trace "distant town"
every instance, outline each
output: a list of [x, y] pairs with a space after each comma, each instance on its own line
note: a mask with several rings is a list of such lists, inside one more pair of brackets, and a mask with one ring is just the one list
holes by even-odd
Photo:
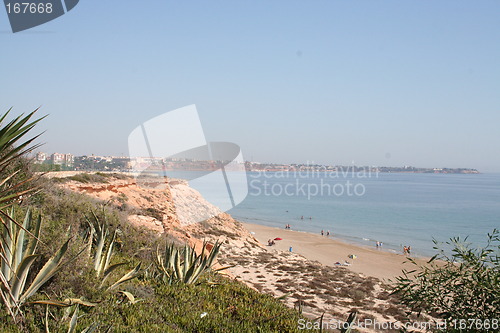
[[458, 168], [419, 168], [411, 166], [393, 167], [362, 166], [348, 165], [333, 165], [311, 164], [282, 164], [266, 163], [246, 162], [248, 172], [249, 171], [270, 171], [279, 172], [277, 171], [294, 172], [306, 171], [315, 172], [337, 172], [344, 171], [355, 172], [388, 173], [438, 173], [461, 174], [477, 174], [480, 172], [476, 169]]
[[[43, 152], [39, 152], [34, 155], [35, 171], [99, 171], [130, 172], [138, 169], [142, 170], [147, 169], [152, 171], [171, 170], [204, 171], [218, 169], [221, 164], [227, 164], [221, 161], [203, 161], [188, 159], [156, 158], [145, 157], [132, 159], [127, 156], [101, 156], [91, 155], [75, 156], [69, 153], [64, 154], [60, 153], [48, 154]], [[253, 162], [248, 161], [244, 163], [247, 171], [260, 172], [336, 172], [348, 170], [352, 172], [393, 173], [431, 173], [454, 174], [478, 174], [479, 170], [467, 168], [419, 168], [411, 166], [393, 167], [327, 165], [309, 163], [303, 164], [284, 164]]]

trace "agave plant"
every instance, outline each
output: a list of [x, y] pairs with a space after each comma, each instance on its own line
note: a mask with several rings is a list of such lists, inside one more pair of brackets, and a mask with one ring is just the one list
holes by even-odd
[[[88, 254], [93, 260], [93, 267], [98, 277], [102, 278], [100, 287], [102, 288], [105, 282], [114, 270], [123, 265], [128, 264], [125, 262], [109, 265], [114, 252], [114, 247], [116, 240], [117, 230], [111, 231], [103, 208], [102, 219], [98, 218], [95, 212], [91, 211], [91, 217], [85, 216], [88, 226]], [[125, 282], [134, 278], [138, 275], [141, 264], [140, 262], [134, 269], [130, 271], [108, 287], [107, 290], [111, 290], [116, 288]]]
[[4, 304], [13, 316], [18, 313], [21, 305], [25, 303], [28, 298], [32, 296], [53, 276], [61, 269], [63, 256], [67, 251], [69, 240], [64, 243], [54, 256], [49, 259], [36, 275], [29, 286], [25, 285], [30, 275], [33, 264], [39, 255], [35, 253], [39, 242], [39, 238], [41, 223], [41, 216], [33, 220], [32, 212], [28, 210], [25, 216], [24, 221], [21, 226], [14, 222], [14, 208], [6, 216], [8, 217], [2, 226], [0, 256], [1, 265], [0, 278], [3, 286], [0, 290], [0, 295]]
[[[217, 241], [208, 253], [207, 247], [208, 243], [204, 241], [200, 254], [196, 253], [195, 249], [185, 244], [184, 247], [180, 248], [171, 243], [166, 244], [163, 255], [157, 247], [156, 263], [159, 270], [164, 281], [170, 284], [178, 282], [189, 284], [195, 283], [202, 274], [210, 270], [215, 263], [222, 244]], [[212, 271], [220, 271], [229, 267], [223, 267]]]

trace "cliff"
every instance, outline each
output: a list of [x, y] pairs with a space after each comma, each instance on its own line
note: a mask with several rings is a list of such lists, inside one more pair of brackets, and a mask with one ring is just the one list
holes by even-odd
[[[191, 188], [185, 180], [175, 179], [147, 178], [138, 180], [128, 177], [119, 179], [111, 175], [104, 179], [105, 182], [83, 182], [79, 179], [72, 176], [64, 179], [61, 186], [72, 191], [85, 194], [117, 206], [127, 212], [129, 222], [135, 226], [147, 228], [155, 231], [160, 235], [164, 234], [195, 246], [201, 245], [205, 239], [214, 242], [218, 240], [232, 246], [242, 246], [249, 244], [254, 247], [261, 247], [258, 241], [237, 221], [208, 202], [195, 190]], [[211, 217], [199, 223], [202, 218], [207, 216]]]

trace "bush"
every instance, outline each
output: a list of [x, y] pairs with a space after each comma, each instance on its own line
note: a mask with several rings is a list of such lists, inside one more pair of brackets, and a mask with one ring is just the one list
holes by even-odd
[[[452, 238], [447, 244], [453, 247], [451, 256], [437, 246], [437, 241], [434, 248], [439, 251], [426, 265], [420, 266], [411, 260], [416, 266], [416, 271], [403, 271], [403, 276], [398, 277], [394, 293], [399, 294], [403, 303], [409, 306], [416, 313], [426, 312], [447, 322], [446, 331], [489, 332], [488, 326], [493, 331], [498, 331], [500, 327], [498, 320], [500, 316], [500, 264], [499, 260], [500, 248], [499, 231], [495, 229], [487, 238], [487, 245], [483, 248], [471, 248], [471, 245], [457, 238]], [[493, 325], [496, 320], [497, 325]]]

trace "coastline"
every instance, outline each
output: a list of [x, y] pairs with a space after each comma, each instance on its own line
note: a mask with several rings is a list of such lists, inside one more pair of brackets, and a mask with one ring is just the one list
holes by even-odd
[[[240, 221], [247, 230], [264, 246], [281, 251], [288, 252], [291, 246], [293, 252], [303, 256], [307, 259], [317, 261], [326, 266], [335, 266], [335, 262], [339, 262], [343, 263], [346, 260], [350, 262], [351, 266], [343, 266], [354, 272], [373, 277], [378, 278], [386, 282], [394, 281], [396, 277], [402, 275], [402, 269], [411, 270], [415, 269], [415, 265], [409, 263], [406, 256], [380, 249], [351, 244], [339, 239], [315, 234], [307, 232], [271, 227], [243, 222]], [[275, 245], [271, 247], [267, 246], [268, 239], [273, 239], [279, 237], [283, 240], [277, 240]], [[425, 264], [429, 258], [411, 258], [420, 264]], [[351, 259], [347, 257], [352, 254], [356, 255], [357, 259]]]
[[[304, 316], [313, 319], [323, 315], [324, 320], [344, 321], [354, 307], [358, 310], [360, 320], [375, 319], [380, 322], [404, 322], [406, 308], [401, 306], [397, 297], [391, 294], [390, 279], [400, 275], [400, 264], [405, 260], [404, 256], [360, 247], [308, 233], [239, 222], [226, 213], [221, 213], [201, 223], [192, 223], [179, 217], [180, 207], [189, 211], [212, 211], [212, 207], [199, 194], [188, 187], [187, 183], [171, 180], [166, 188], [143, 188], [132, 179], [115, 178], [111, 176], [90, 183], [68, 178], [66, 182], [58, 182], [58, 186], [107, 202], [113, 202], [119, 207], [124, 204], [119, 198], [125, 198], [129, 211], [128, 222], [139, 228], [145, 227], [194, 247], [199, 246], [205, 241], [221, 242], [222, 246], [217, 260], [222, 267], [228, 267], [227, 274], [229, 278], [236, 280], [259, 292], [279, 298], [289, 307], [299, 309]], [[352, 266], [334, 266], [334, 261], [351, 260]], [[276, 246], [267, 246], [267, 239], [282, 237]], [[351, 253], [359, 257], [354, 260], [346, 258]], [[392, 269], [379, 269], [385, 265], [391, 265]], [[366, 329], [359, 332], [374, 332], [374, 330]], [[291, 244], [293, 252], [287, 250]]]

